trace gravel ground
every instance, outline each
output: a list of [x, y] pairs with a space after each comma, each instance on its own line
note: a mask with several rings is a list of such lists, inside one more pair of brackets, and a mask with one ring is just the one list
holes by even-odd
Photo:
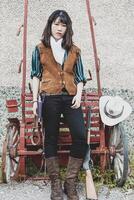
[[[38, 200], [36, 199], [43, 200], [49, 200], [50, 190], [50, 183], [47, 184], [47, 187], [43, 181], [37, 182], [30, 181], [26, 181], [26, 182], [19, 183], [13, 182], [10, 184], [1, 184], [0, 187], [0, 200]], [[121, 189], [117, 188], [110, 190], [105, 186], [104, 186], [100, 188], [98, 192], [98, 200], [133, 200], [134, 198], [134, 192], [133, 190], [129, 190], [126, 192], [122, 192]], [[85, 192], [83, 184], [79, 184], [78, 187], [78, 191], [80, 198], [80, 200], [84, 200], [86, 199], [85, 194]], [[67, 200], [66, 195], [64, 195], [64, 199]]]

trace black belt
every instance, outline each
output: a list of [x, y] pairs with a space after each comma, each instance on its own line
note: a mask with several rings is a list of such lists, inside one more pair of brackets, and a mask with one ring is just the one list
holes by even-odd
[[68, 95], [68, 93], [66, 89], [64, 87], [61, 92], [57, 94], [53, 93], [49, 93], [43, 92], [42, 91], [41, 96], [48, 96], [61, 95]]

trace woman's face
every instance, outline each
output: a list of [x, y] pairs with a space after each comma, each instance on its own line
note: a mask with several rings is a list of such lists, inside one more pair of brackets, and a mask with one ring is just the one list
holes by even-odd
[[54, 40], [58, 40], [62, 38], [63, 38], [63, 37], [65, 33], [67, 28], [66, 24], [65, 24], [59, 21], [61, 20], [58, 18], [52, 23], [51, 30], [52, 36], [56, 39]]

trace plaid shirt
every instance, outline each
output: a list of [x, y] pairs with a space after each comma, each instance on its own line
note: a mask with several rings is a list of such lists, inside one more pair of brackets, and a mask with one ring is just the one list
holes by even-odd
[[[31, 77], [32, 79], [35, 76], [40, 79], [42, 78], [42, 66], [40, 60], [40, 55], [38, 47], [35, 47], [35, 48], [32, 54], [32, 62]], [[75, 79], [76, 84], [80, 83], [78, 82], [83, 82], [84, 84], [86, 83], [86, 79], [84, 75], [83, 66], [81, 58], [81, 56], [79, 56], [79, 57], [76, 64], [75, 65], [74, 69]], [[64, 62], [66, 60], [67, 56], [67, 52], [65, 52], [64, 58]]]

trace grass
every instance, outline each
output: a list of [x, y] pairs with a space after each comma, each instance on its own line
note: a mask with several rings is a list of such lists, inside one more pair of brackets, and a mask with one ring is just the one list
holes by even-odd
[[[99, 167], [97, 166], [95, 166], [92, 170], [92, 174], [94, 182], [96, 186], [96, 188], [98, 188], [103, 185], [107, 185], [109, 188], [113, 188], [117, 186], [116, 184], [115, 175], [113, 170], [109, 169], [106, 170], [102, 173]], [[134, 189], [134, 152], [130, 152], [129, 155], [129, 160], [130, 160], [129, 164], [130, 172], [128, 176], [127, 180], [124, 186], [123, 187], [124, 190], [130, 189]], [[27, 172], [29, 176], [38, 175], [36, 176], [42, 175], [43, 177], [43, 172], [39, 172], [39, 170], [32, 161], [32, 160], [28, 159], [30, 160], [27, 163]], [[81, 170], [79, 173], [78, 179], [79, 181], [84, 183], [86, 175], [84, 170]], [[64, 180], [65, 178], [66, 172], [66, 168], [62, 167], [60, 171], [61, 179]]]
[[[98, 166], [95, 166], [92, 170], [92, 174], [94, 182], [96, 186], [96, 188], [98, 188], [103, 185], [107, 185], [110, 189], [115, 187], [117, 186], [115, 176], [114, 170], [110, 169], [105, 170], [103, 174]], [[130, 174], [129, 172], [128, 177], [126, 181], [126, 182], [123, 187], [124, 190], [130, 189], [134, 189], [134, 153], [132, 150], [129, 154], [129, 162]], [[85, 182], [85, 178], [86, 176], [85, 171], [81, 170], [78, 177], [79, 181], [84, 183]], [[62, 168], [61, 171], [61, 176], [64, 181], [65, 176], [66, 168]]]
[[128, 171], [130, 171], [126, 182], [124, 186], [123, 187], [124, 190], [130, 189], [134, 189], [134, 151], [130, 151], [129, 156], [129, 162], [130, 160], [129, 165], [130, 170]]

